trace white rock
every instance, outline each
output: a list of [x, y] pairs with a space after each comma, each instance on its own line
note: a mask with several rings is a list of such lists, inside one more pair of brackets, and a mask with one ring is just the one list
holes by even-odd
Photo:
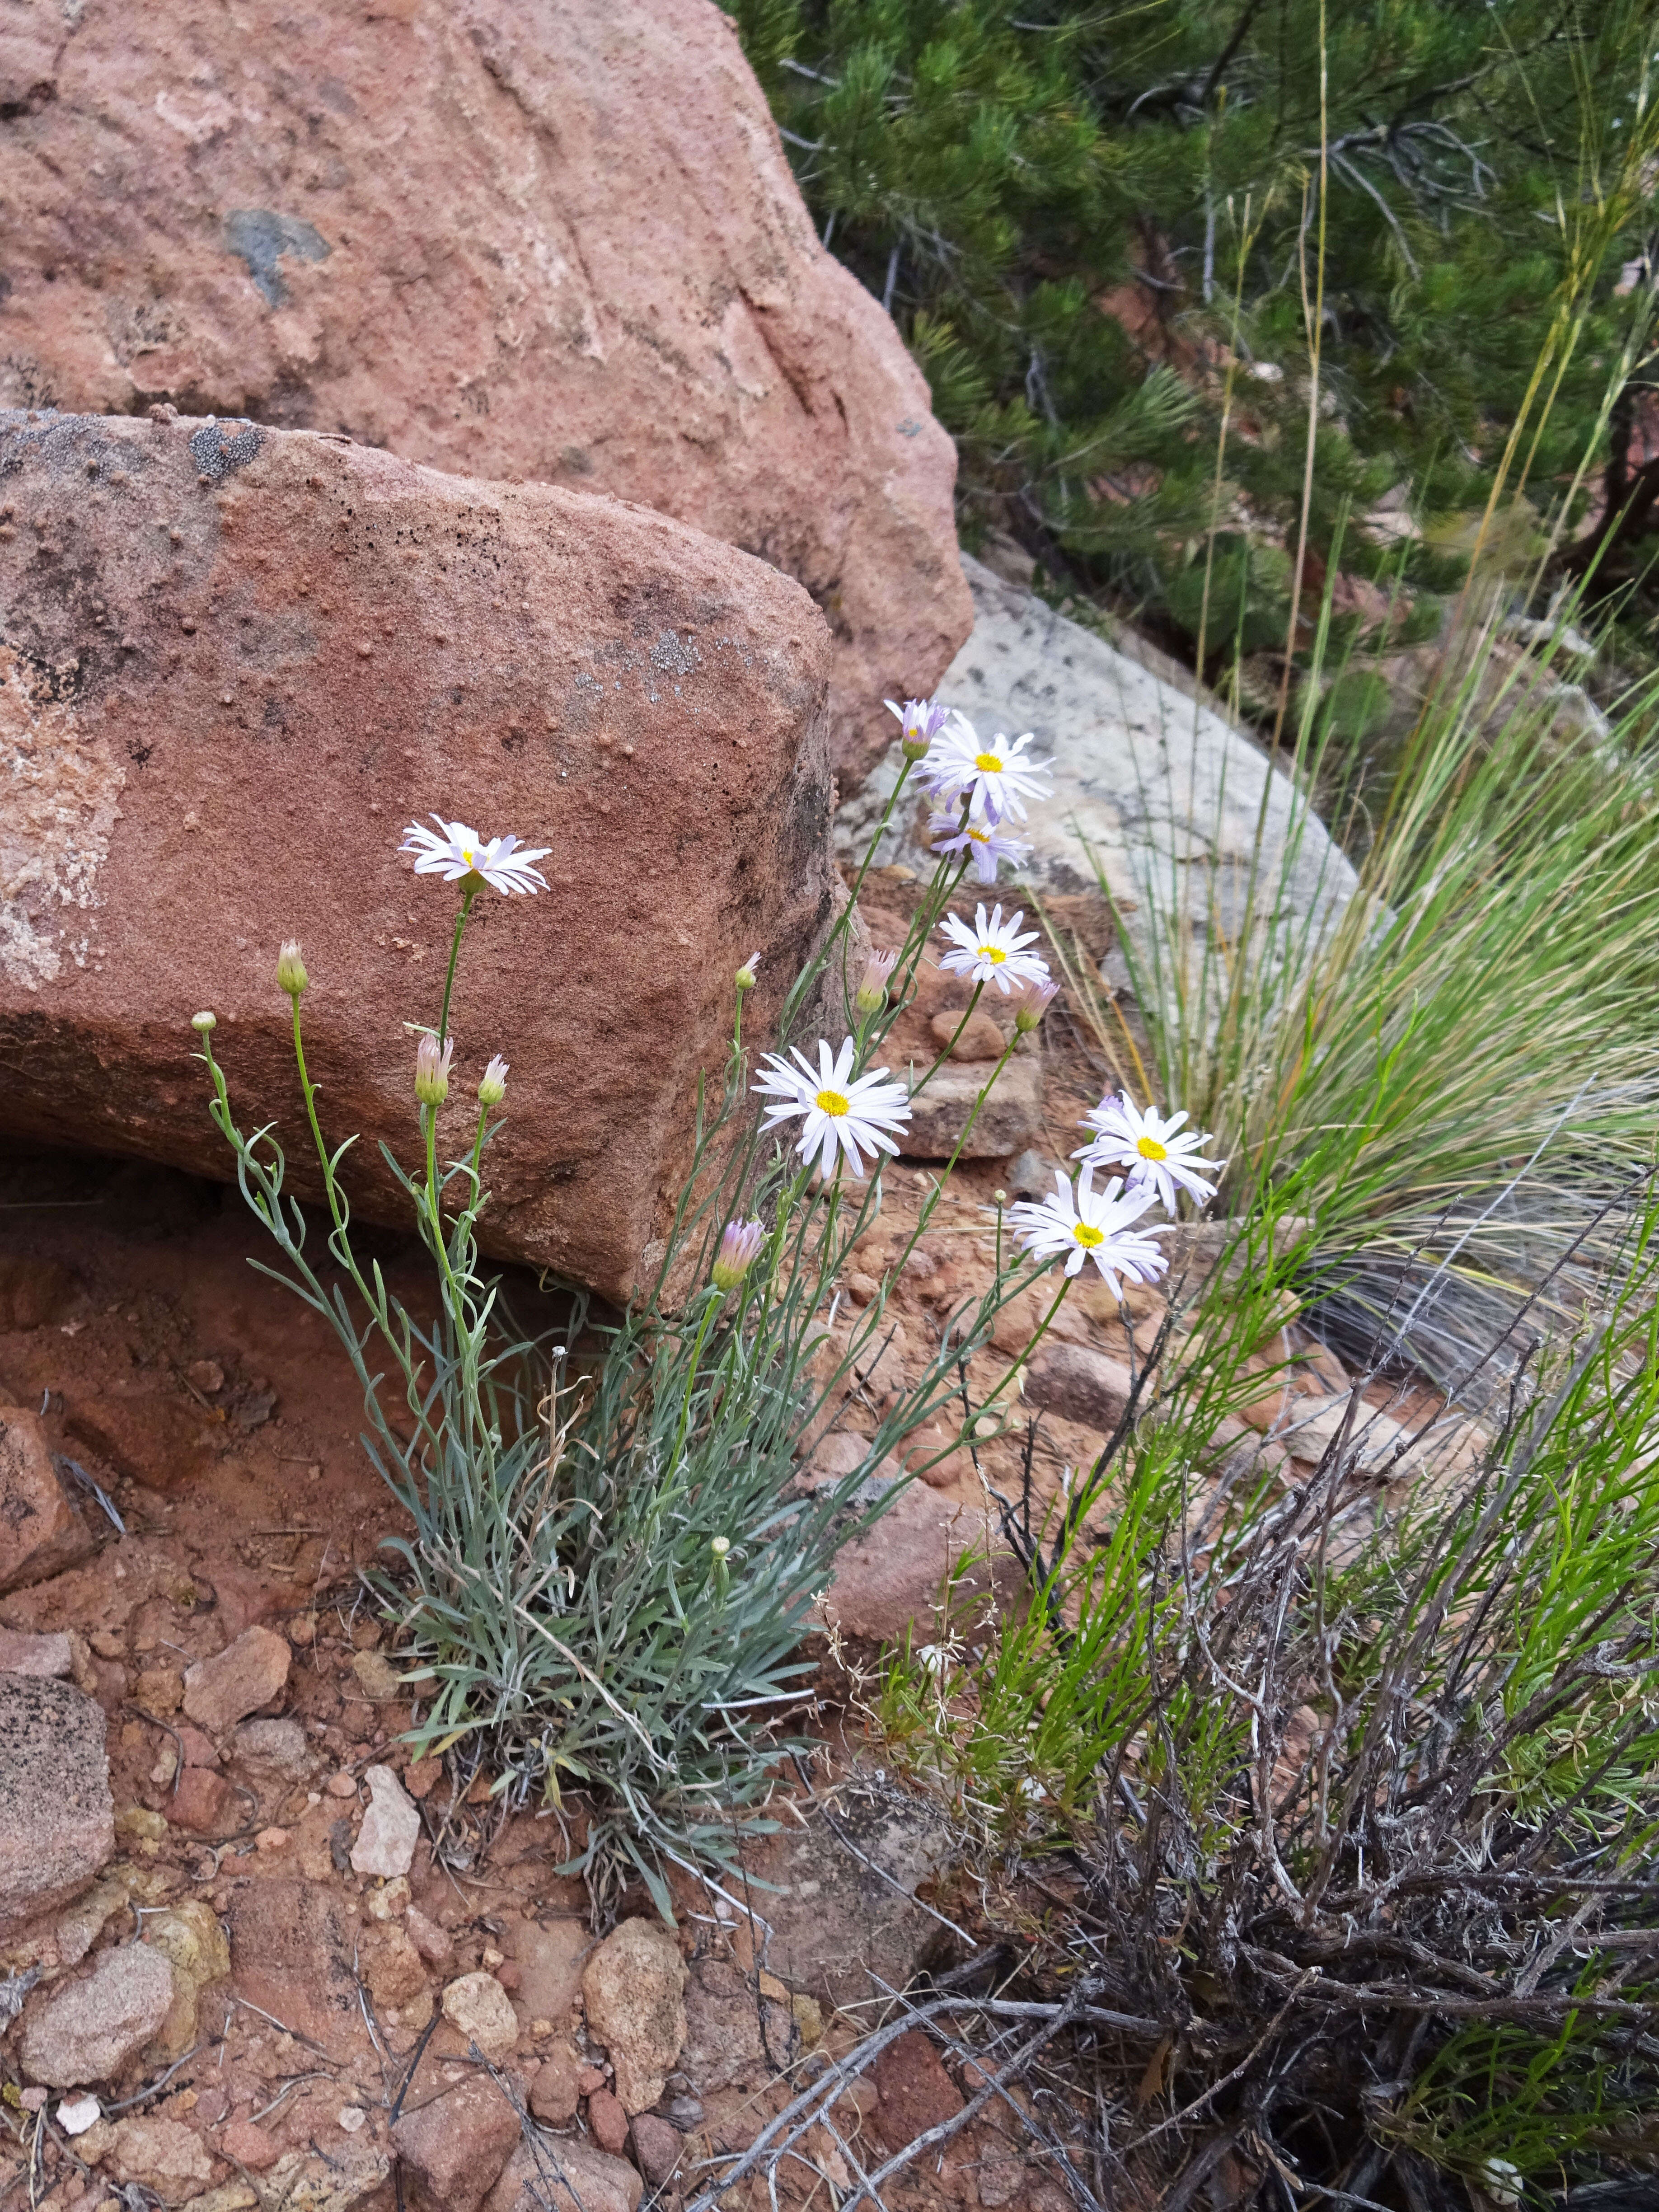
[[65, 2134], [72, 2137], [86, 2133], [100, 2117], [101, 2108], [98, 2099], [88, 2092], [60, 2103], [56, 2116], [58, 2123]]
[[477, 1971], [451, 1982], [443, 1991], [441, 2006], [445, 2017], [459, 2033], [475, 2043], [486, 2057], [499, 2060], [509, 2054], [518, 2040], [519, 2022], [505, 1989], [492, 1974]]
[[688, 1973], [672, 1936], [659, 1922], [635, 1917], [620, 1923], [588, 1960], [583, 1973], [583, 1996], [589, 2028], [608, 2050], [613, 2066], [615, 2092], [630, 2118], [658, 2102], [687, 2035], [687, 2018], [684, 1998]]
[[[1185, 887], [1193, 919], [1236, 928], [1243, 914], [1260, 821], [1267, 881], [1275, 881], [1285, 854], [1284, 908], [1290, 915], [1341, 908], [1357, 884], [1353, 868], [1261, 746], [1192, 694], [1191, 675], [1126, 630], [1117, 647], [964, 556], [975, 607], [975, 628], [940, 682], [939, 696], [968, 716], [982, 735], [1034, 733], [1032, 757], [1050, 761], [1054, 797], [1031, 805], [1029, 822], [1008, 825], [1033, 848], [1022, 870], [1045, 893], [1072, 893], [1094, 885], [1084, 840], [1096, 853], [1115, 897], [1137, 902], [1140, 928], [1146, 922], [1148, 876]], [[836, 817], [837, 854], [860, 855], [893, 789], [900, 764], [896, 747]], [[930, 872], [935, 862], [926, 842], [927, 803], [902, 805], [876, 858]]]
[[370, 1792], [370, 1803], [351, 1853], [351, 1867], [359, 1874], [390, 1880], [408, 1875], [422, 1829], [418, 1810], [390, 1767], [374, 1765], [368, 1769], [363, 1778]]

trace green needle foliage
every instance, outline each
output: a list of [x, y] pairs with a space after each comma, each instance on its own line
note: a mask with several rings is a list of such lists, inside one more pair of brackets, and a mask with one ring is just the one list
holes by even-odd
[[[1651, 0], [1589, 7], [1550, 0], [1386, 0], [1359, 9], [1316, 0], [1158, 0], [1113, 9], [1077, 0], [736, 0], [736, 16], [823, 238], [896, 316], [961, 452], [960, 515], [970, 538], [989, 524], [1012, 529], [1054, 572], [1152, 609], [1191, 641], [1207, 628], [1207, 658], [1286, 643], [1310, 423], [1316, 427], [1307, 527], [1316, 578], [1333, 557], [1344, 508], [1478, 518], [1501, 475], [1544, 507], [1587, 508], [1577, 463], [1608, 458], [1606, 365], [1635, 340], [1620, 394], [1626, 407], [1644, 386], [1649, 286], [1618, 276], [1646, 252], [1656, 116], [1649, 90], [1655, 26]], [[1429, 631], [1464, 556], [1429, 532], [1403, 548], [1384, 526], [1347, 530], [1340, 556], [1348, 573], [1402, 584]], [[1212, 599], [1194, 569], [1217, 524], [1231, 532]]]

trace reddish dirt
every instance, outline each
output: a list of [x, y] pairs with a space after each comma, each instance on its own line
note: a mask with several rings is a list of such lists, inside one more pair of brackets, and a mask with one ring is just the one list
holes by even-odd
[[[109, 1716], [112, 1784], [134, 1905], [204, 1898], [229, 1929], [233, 1976], [204, 1992], [198, 2030], [205, 2041], [146, 2114], [187, 2120], [221, 2160], [216, 2178], [283, 2152], [385, 2151], [396, 2086], [447, 1980], [472, 1970], [495, 1971], [513, 1994], [521, 2035], [509, 2063], [523, 2077], [549, 2058], [586, 2063], [568, 2018], [543, 2012], [548, 1930], [586, 1942], [587, 1902], [580, 1885], [555, 1871], [567, 1849], [555, 1818], [508, 1820], [433, 1761], [410, 1768], [407, 1705], [372, 1694], [381, 1623], [361, 1577], [398, 1518], [360, 1444], [361, 1396], [331, 1329], [247, 1261], [260, 1239], [235, 1190], [160, 1168], [70, 1152], [15, 1148], [0, 1168], [0, 1397], [42, 1413], [52, 1445], [101, 1487], [127, 1531], [119, 1537], [89, 1490], [79, 1500], [101, 1547], [88, 1566], [0, 1599], [0, 1626], [83, 1636], [82, 1676]], [[179, 1710], [181, 1672], [258, 1622], [282, 1631], [294, 1652], [283, 1709], [303, 1725], [312, 1763], [302, 1777], [258, 1776], [187, 1728]], [[963, 1167], [890, 1302], [912, 1376], [956, 1306], [986, 1279], [993, 1253], [987, 1208], [1010, 1163]], [[416, 1950], [399, 1915], [375, 1916], [381, 1887], [348, 1864], [363, 1769], [378, 1762], [400, 1771], [429, 1819], [410, 1879], [410, 1903], [433, 1924]], [[1044, 1153], [1063, 1162], [1102, 1076], [1062, 1005], [1046, 1024]], [[848, 1270], [847, 1306], [862, 1306], [902, 1245], [938, 1170], [898, 1162], [887, 1170], [885, 1208]], [[985, 1510], [988, 1482], [1017, 1498], [1024, 1478], [1021, 1429], [935, 1471], [934, 1487], [968, 1512]], [[1030, 1459], [1034, 1516], [1102, 1448], [1099, 1431], [1044, 1415]], [[744, 2142], [786, 2092], [779, 2085], [711, 2103], [702, 2145]], [[1063, 1337], [1122, 1355], [1125, 1330], [1103, 1295], [1067, 1298]], [[365, 1231], [363, 1244], [413, 1304], [427, 1282], [418, 1247], [385, 1231]], [[440, 2016], [422, 2060], [421, 2085], [462, 2079], [465, 2042]], [[1012, 1334], [970, 1363], [976, 1396], [1003, 1376], [1019, 1347]], [[844, 1410], [847, 1428], [872, 1429], [887, 1386], [878, 1376]], [[927, 1051], [926, 1012], [905, 1018], [889, 1060]], [[527, 1271], [507, 1271], [523, 1311], [554, 1304]], [[1163, 1310], [1148, 1293], [1132, 1322], [1143, 1354]], [[714, 1929], [708, 1898], [686, 1889], [687, 1930]], [[431, 1834], [447, 1838], [450, 1866], [434, 1867]], [[934, 2202], [920, 2181], [897, 2202]], [[965, 2172], [945, 2194], [973, 2202]], [[67, 2185], [48, 2205], [80, 2201]], [[905, 885], [875, 887], [896, 903]]]

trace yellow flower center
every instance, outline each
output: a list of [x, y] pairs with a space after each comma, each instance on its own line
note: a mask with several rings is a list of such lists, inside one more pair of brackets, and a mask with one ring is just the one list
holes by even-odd
[[464, 846], [459, 848], [460, 855], [471, 868], [474, 863], [474, 855], [472, 848]]
[[834, 1117], [845, 1115], [849, 1110], [849, 1099], [844, 1095], [828, 1087], [816, 1093], [815, 1103], [817, 1108], [826, 1115]]
[[1002, 770], [1004, 764], [1000, 757], [991, 751], [981, 751], [975, 757], [974, 764], [976, 769], [983, 773], [997, 773]]
[[1138, 1139], [1137, 1151], [1141, 1157], [1152, 1161], [1162, 1160], [1168, 1157], [1168, 1149], [1163, 1143], [1148, 1135], [1143, 1135]]
[[1074, 1241], [1084, 1248], [1091, 1249], [1104, 1243], [1104, 1232], [1097, 1227], [1080, 1221], [1075, 1226], [1073, 1232]]
[[1005, 948], [994, 944], [981, 944], [978, 948], [980, 957], [995, 965], [1003, 963], [1007, 957]]
[[976, 829], [969, 826], [965, 829], [966, 836], [975, 842], [988, 843], [991, 833], [988, 830]]

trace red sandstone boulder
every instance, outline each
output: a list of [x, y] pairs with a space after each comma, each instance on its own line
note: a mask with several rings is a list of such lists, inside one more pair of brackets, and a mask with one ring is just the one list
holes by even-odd
[[[46, 1434], [39, 1416], [26, 1408], [0, 1405], [0, 1593], [52, 1577], [86, 1560], [94, 1547], [80, 1512], [64, 1492], [55, 1468]], [[4, 960], [4, 938], [0, 935], [0, 969]]]
[[435, 811], [552, 848], [542, 895], [480, 901], [451, 1013], [459, 1057], [438, 1138], [445, 1158], [470, 1143], [477, 1081], [494, 1051], [512, 1062], [503, 1130], [488, 1154], [489, 1248], [625, 1293], [659, 1233], [690, 1152], [696, 1074], [724, 1066], [736, 967], [758, 947], [762, 977], [748, 1016], [757, 1036], [833, 911], [824, 704], [828, 634], [804, 591], [770, 567], [659, 515], [574, 491], [456, 480], [345, 441], [229, 423], [0, 415], [0, 1132], [90, 1144], [226, 1176], [231, 1158], [209, 1120], [191, 1014], [216, 1009], [216, 1047], [245, 1129], [276, 1115], [298, 1188], [315, 1191], [276, 962], [279, 940], [298, 935], [313, 982], [305, 1001], [310, 1068], [333, 1139], [360, 1132], [345, 1176], [360, 1213], [405, 1223], [408, 1206], [377, 1153], [380, 1138], [413, 1165], [413, 1051], [404, 1022], [436, 1022], [457, 894], [398, 856], [403, 825]]
[[5, 298], [0, 307], [0, 404], [127, 413], [152, 402], [350, 435], [418, 461], [484, 477], [541, 479], [639, 500], [761, 556], [805, 583], [832, 623], [833, 750], [850, 785], [892, 735], [882, 695], [931, 689], [972, 625], [952, 526], [953, 446], [930, 415], [927, 387], [879, 305], [820, 246], [733, 28], [710, 0], [556, 0], [510, 10], [482, 0], [313, 0], [266, 37], [205, 0], [162, 0], [140, 11], [102, 0], [59, 14], [41, 0], [0, 44], [0, 198], [6, 210]]

